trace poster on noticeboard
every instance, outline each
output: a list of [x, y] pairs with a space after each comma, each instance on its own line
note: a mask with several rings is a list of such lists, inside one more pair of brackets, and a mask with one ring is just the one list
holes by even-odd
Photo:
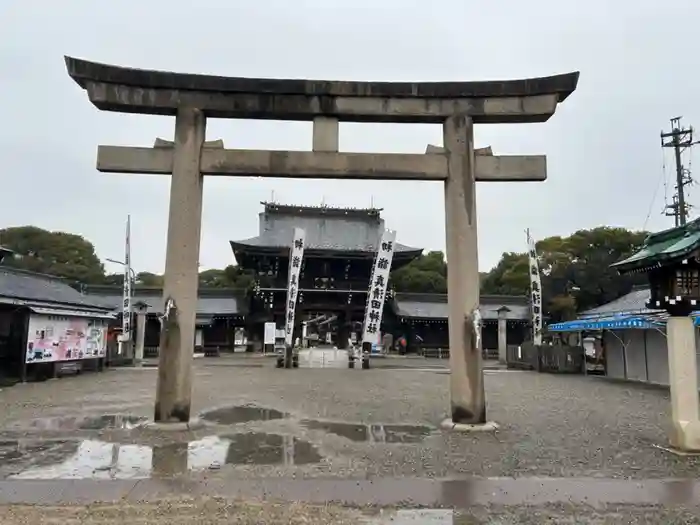
[[71, 317], [47, 315], [30, 315], [26, 353], [26, 360], [28, 364], [101, 358], [106, 356], [107, 320], [78, 317]]

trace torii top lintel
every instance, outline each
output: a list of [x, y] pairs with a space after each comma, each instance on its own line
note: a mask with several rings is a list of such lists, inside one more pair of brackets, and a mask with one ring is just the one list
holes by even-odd
[[451, 82], [370, 82], [248, 78], [178, 73], [121, 67], [65, 57], [68, 74], [86, 91], [92, 103], [101, 110], [131, 113], [174, 115], [178, 107], [185, 105], [201, 109], [207, 116], [221, 118], [244, 118], [290, 120], [310, 120], [323, 116], [358, 122], [408, 122], [439, 123], [455, 113], [468, 114], [477, 123], [544, 122], [555, 112], [557, 104], [566, 99], [576, 88], [579, 76], [578, 72], [539, 78], [499, 81]]

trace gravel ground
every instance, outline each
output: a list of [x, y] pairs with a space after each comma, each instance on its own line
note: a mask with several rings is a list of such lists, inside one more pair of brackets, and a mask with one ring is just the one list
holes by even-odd
[[[508, 371], [490, 371], [485, 374], [489, 417], [502, 426], [496, 434], [461, 434], [441, 432], [436, 428], [447, 412], [449, 376], [442, 370], [421, 370], [446, 363], [427, 360], [409, 364], [413, 369], [376, 368], [371, 370], [315, 369], [277, 370], [271, 360], [242, 358], [198, 359], [195, 364], [194, 413], [218, 407], [252, 404], [288, 413], [287, 418], [209, 426], [195, 432], [162, 434], [146, 430], [77, 430], [69, 425], [48, 430], [32, 425], [39, 418], [60, 418], [124, 414], [149, 417], [152, 411], [156, 377], [155, 369], [122, 369], [0, 389], [0, 445], [20, 438], [25, 456], [0, 455], [0, 478], [26, 470], [25, 459], [44, 465], [59, 462], [74, 452], [77, 442], [84, 439], [155, 446], [204, 438], [208, 436], [257, 432], [290, 436], [305, 442], [318, 453], [319, 461], [308, 464], [237, 464], [189, 473], [190, 478], [215, 481], [242, 478], [464, 478], [470, 476], [514, 477], [657, 478], [698, 478], [699, 458], [675, 456], [651, 446], [666, 443], [666, 426], [670, 408], [667, 390], [576, 376], [564, 376]], [[89, 524], [270, 523], [375, 524], [390, 523], [517, 524], [587, 524], [700, 523], [700, 509], [638, 505], [592, 507], [584, 505], [475, 506], [431, 522], [423, 518], [393, 515], [391, 510], [356, 509], [333, 505], [240, 501], [211, 498], [155, 500], [148, 502], [121, 501], [110, 504], [47, 506], [15, 505], [0, 506], [0, 524]], [[432, 427], [430, 434], [409, 443], [356, 442], [301, 422], [305, 419], [373, 424], [406, 424]], [[27, 444], [64, 440], [58, 451], [46, 453]]]
[[0, 523], [7, 525], [117, 525], [125, 523], [132, 525], [221, 525], [225, 524], [338, 525], [540, 525], [547, 523], [561, 525], [643, 525], [687, 525], [700, 523], [698, 509], [612, 506], [605, 509], [595, 509], [583, 506], [559, 505], [514, 508], [494, 507], [480, 507], [461, 512], [437, 509], [417, 510], [362, 510], [333, 506], [315, 506], [296, 503], [250, 502], [233, 502], [216, 499], [199, 500], [168, 500], [146, 504], [95, 504], [87, 506], [0, 506]]
[[224, 500], [208, 499], [206, 500], [164, 500], [158, 503], [130, 504], [123, 503], [103, 504], [95, 504], [87, 506], [0, 506], [0, 522], [4, 525], [118, 525], [126, 523], [130, 525], [162, 524], [177, 525], [213, 525], [234, 524], [243, 525], [276, 524], [294, 525], [299, 524], [330, 524], [345, 525], [362, 523], [363, 516], [359, 511], [335, 506], [314, 506], [295, 503], [277, 503], [229, 502]]
[[482, 507], [473, 509], [465, 513], [456, 515], [452, 522], [455, 525], [539, 525], [545, 524], [558, 525], [686, 525], [700, 524], [700, 512], [698, 508], [664, 508], [649, 506], [610, 506], [604, 509], [596, 509], [579, 505], [549, 505], [543, 506], [514, 508], [510, 507]]
[[[231, 361], [197, 359], [193, 410], [197, 412], [221, 406], [252, 403], [290, 413], [287, 419], [246, 423], [236, 427], [236, 432], [253, 430], [293, 435], [311, 442], [323, 457], [321, 463], [301, 466], [226, 466], [213, 475], [225, 475], [231, 471], [244, 476], [328, 476], [351, 477], [394, 476], [447, 477], [468, 475], [491, 476], [612, 477], [650, 478], [698, 476], [698, 458], [678, 457], [652, 447], [653, 443], [666, 444], [665, 426], [670, 408], [667, 391], [582, 377], [539, 374], [531, 372], [497, 371], [485, 373], [489, 417], [502, 426], [496, 434], [468, 435], [436, 431], [420, 443], [407, 444], [359, 443], [319, 430], [309, 430], [298, 423], [303, 418], [382, 424], [411, 424], [437, 426], [447, 413], [449, 375], [431, 371], [379, 369], [368, 370], [318, 369], [277, 370], [265, 359], [263, 367], [226, 366]], [[12, 387], [1, 391], [0, 439], [16, 437], [99, 436], [105, 432], [40, 432], [26, 429], [27, 422], [36, 417], [124, 413], [151, 416], [156, 380], [155, 370], [122, 369]], [[108, 437], [117, 441], [152, 442], [154, 436], [132, 433]], [[206, 429], [190, 437], [222, 432], [229, 429]]]

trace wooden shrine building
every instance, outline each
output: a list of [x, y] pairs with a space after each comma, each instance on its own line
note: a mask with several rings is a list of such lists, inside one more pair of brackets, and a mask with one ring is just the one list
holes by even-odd
[[[306, 323], [308, 339], [343, 347], [354, 337], [360, 339], [369, 282], [377, 243], [385, 226], [379, 208], [359, 209], [284, 205], [276, 203], [262, 203], [264, 207], [259, 216], [258, 234], [251, 238], [230, 242], [237, 264], [255, 274], [255, 287], [250, 290], [199, 287], [194, 350], [232, 351], [245, 344], [247, 352], [262, 351], [265, 322], [274, 321], [281, 330], [284, 324], [290, 245], [295, 227], [304, 228], [306, 235], [295, 324], [295, 339], [302, 336], [302, 323]], [[390, 280], [380, 333], [391, 334], [394, 341], [403, 336], [409, 352], [433, 348], [448, 349], [447, 294], [415, 294], [393, 293]], [[499, 324], [506, 332], [507, 345], [518, 345], [528, 337], [530, 322], [528, 299], [524, 296], [481, 296], [483, 349], [497, 351]], [[138, 287], [134, 287], [134, 302], [148, 304], [145, 337], [145, 356], [157, 356], [163, 302], [161, 289]], [[115, 312], [114, 331], [119, 331], [122, 299], [121, 286], [85, 286], [84, 292]], [[422, 250], [396, 242], [391, 270], [398, 270], [422, 254]]]
[[[301, 336], [301, 324], [306, 321], [308, 332], [343, 349], [354, 335], [360, 338], [370, 276], [377, 243], [385, 226], [379, 208], [358, 209], [285, 205], [263, 202], [264, 209], [259, 215], [259, 231], [256, 237], [230, 242], [237, 262], [242, 267], [256, 273], [256, 284], [250, 300], [246, 322], [248, 338], [256, 349], [261, 348], [265, 321], [274, 321], [281, 328], [284, 319], [289, 259], [289, 247], [295, 226], [306, 231], [306, 246], [301, 271], [295, 330], [295, 338]], [[403, 336], [408, 340], [409, 351], [418, 347], [448, 347], [446, 294], [395, 294], [390, 289], [385, 306], [381, 332], [390, 334], [395, 338]], [[506, 330], [508, 344], [520, 344], [526, 337], [530, 316], [526, 297], [482, 296], [482, 307], [484, 348], [496, 350], [498, 346], [498, 318], [506, 319], [501, 324]], [[391, 271], [402, 268], [421, 254], [423, 249], [396, 243]]]
[[[326, 321], [325, 326], [331, 325], [335, 330], [331, 341], [340, 348], [345, 348], [352, 333], [360, 333], [365, 309], [370, 276], [377, 244], [384, 228], [379, 209], [358, 209], [283, 205], [275, 203], [263, 203], [264, 209], [259, 215], [259, 231], [257, 237], [231, 242], [236, 261], [241, 267], [254, 271], [256, 276], [256, 285], [251, 301], [248, 319], [249, 338], [255, 341], [262, 341], [264, 321], [275, 321], [280, 328], [284, 322], [289, 260], [289, 247], [295, 226], [304, 229], [306, 237], [304, 256], [301, 269], [295, 331], [295, 337], [301, 336], [301, 323], [308, 320]], [[399, 269], [421, 254], [423, 250], [396, 243], [391, 270]]]

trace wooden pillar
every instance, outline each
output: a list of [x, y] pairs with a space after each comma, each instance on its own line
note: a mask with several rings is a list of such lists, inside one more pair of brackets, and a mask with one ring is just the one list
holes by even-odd
[[478, 256], [473, 133], [473, 123], [467, 115], [457, 115], [446, 119], [443, 130], [445, 153], [447, 157], [448, 175], [445, 185], [446, 239], [449, 319], [451, 416], [454, 423], [477, 424], [486, 422], [485, 401], [482, 367], [479, 303], [479, 289]]
[[169, 215], [164, 282], [164, 315], [160, 337], [159, 366], [157, 392], [154, 417], [156, 423], [175, 422], [190, 422], [192, 364], [197, 300], [202, 201], [202, 177], [200, 171], [200, 157], [205, 136], [206, 118], [199, 109], [182, 107], [178, 111], [176, 118], [173, 169], [171, 179]]

